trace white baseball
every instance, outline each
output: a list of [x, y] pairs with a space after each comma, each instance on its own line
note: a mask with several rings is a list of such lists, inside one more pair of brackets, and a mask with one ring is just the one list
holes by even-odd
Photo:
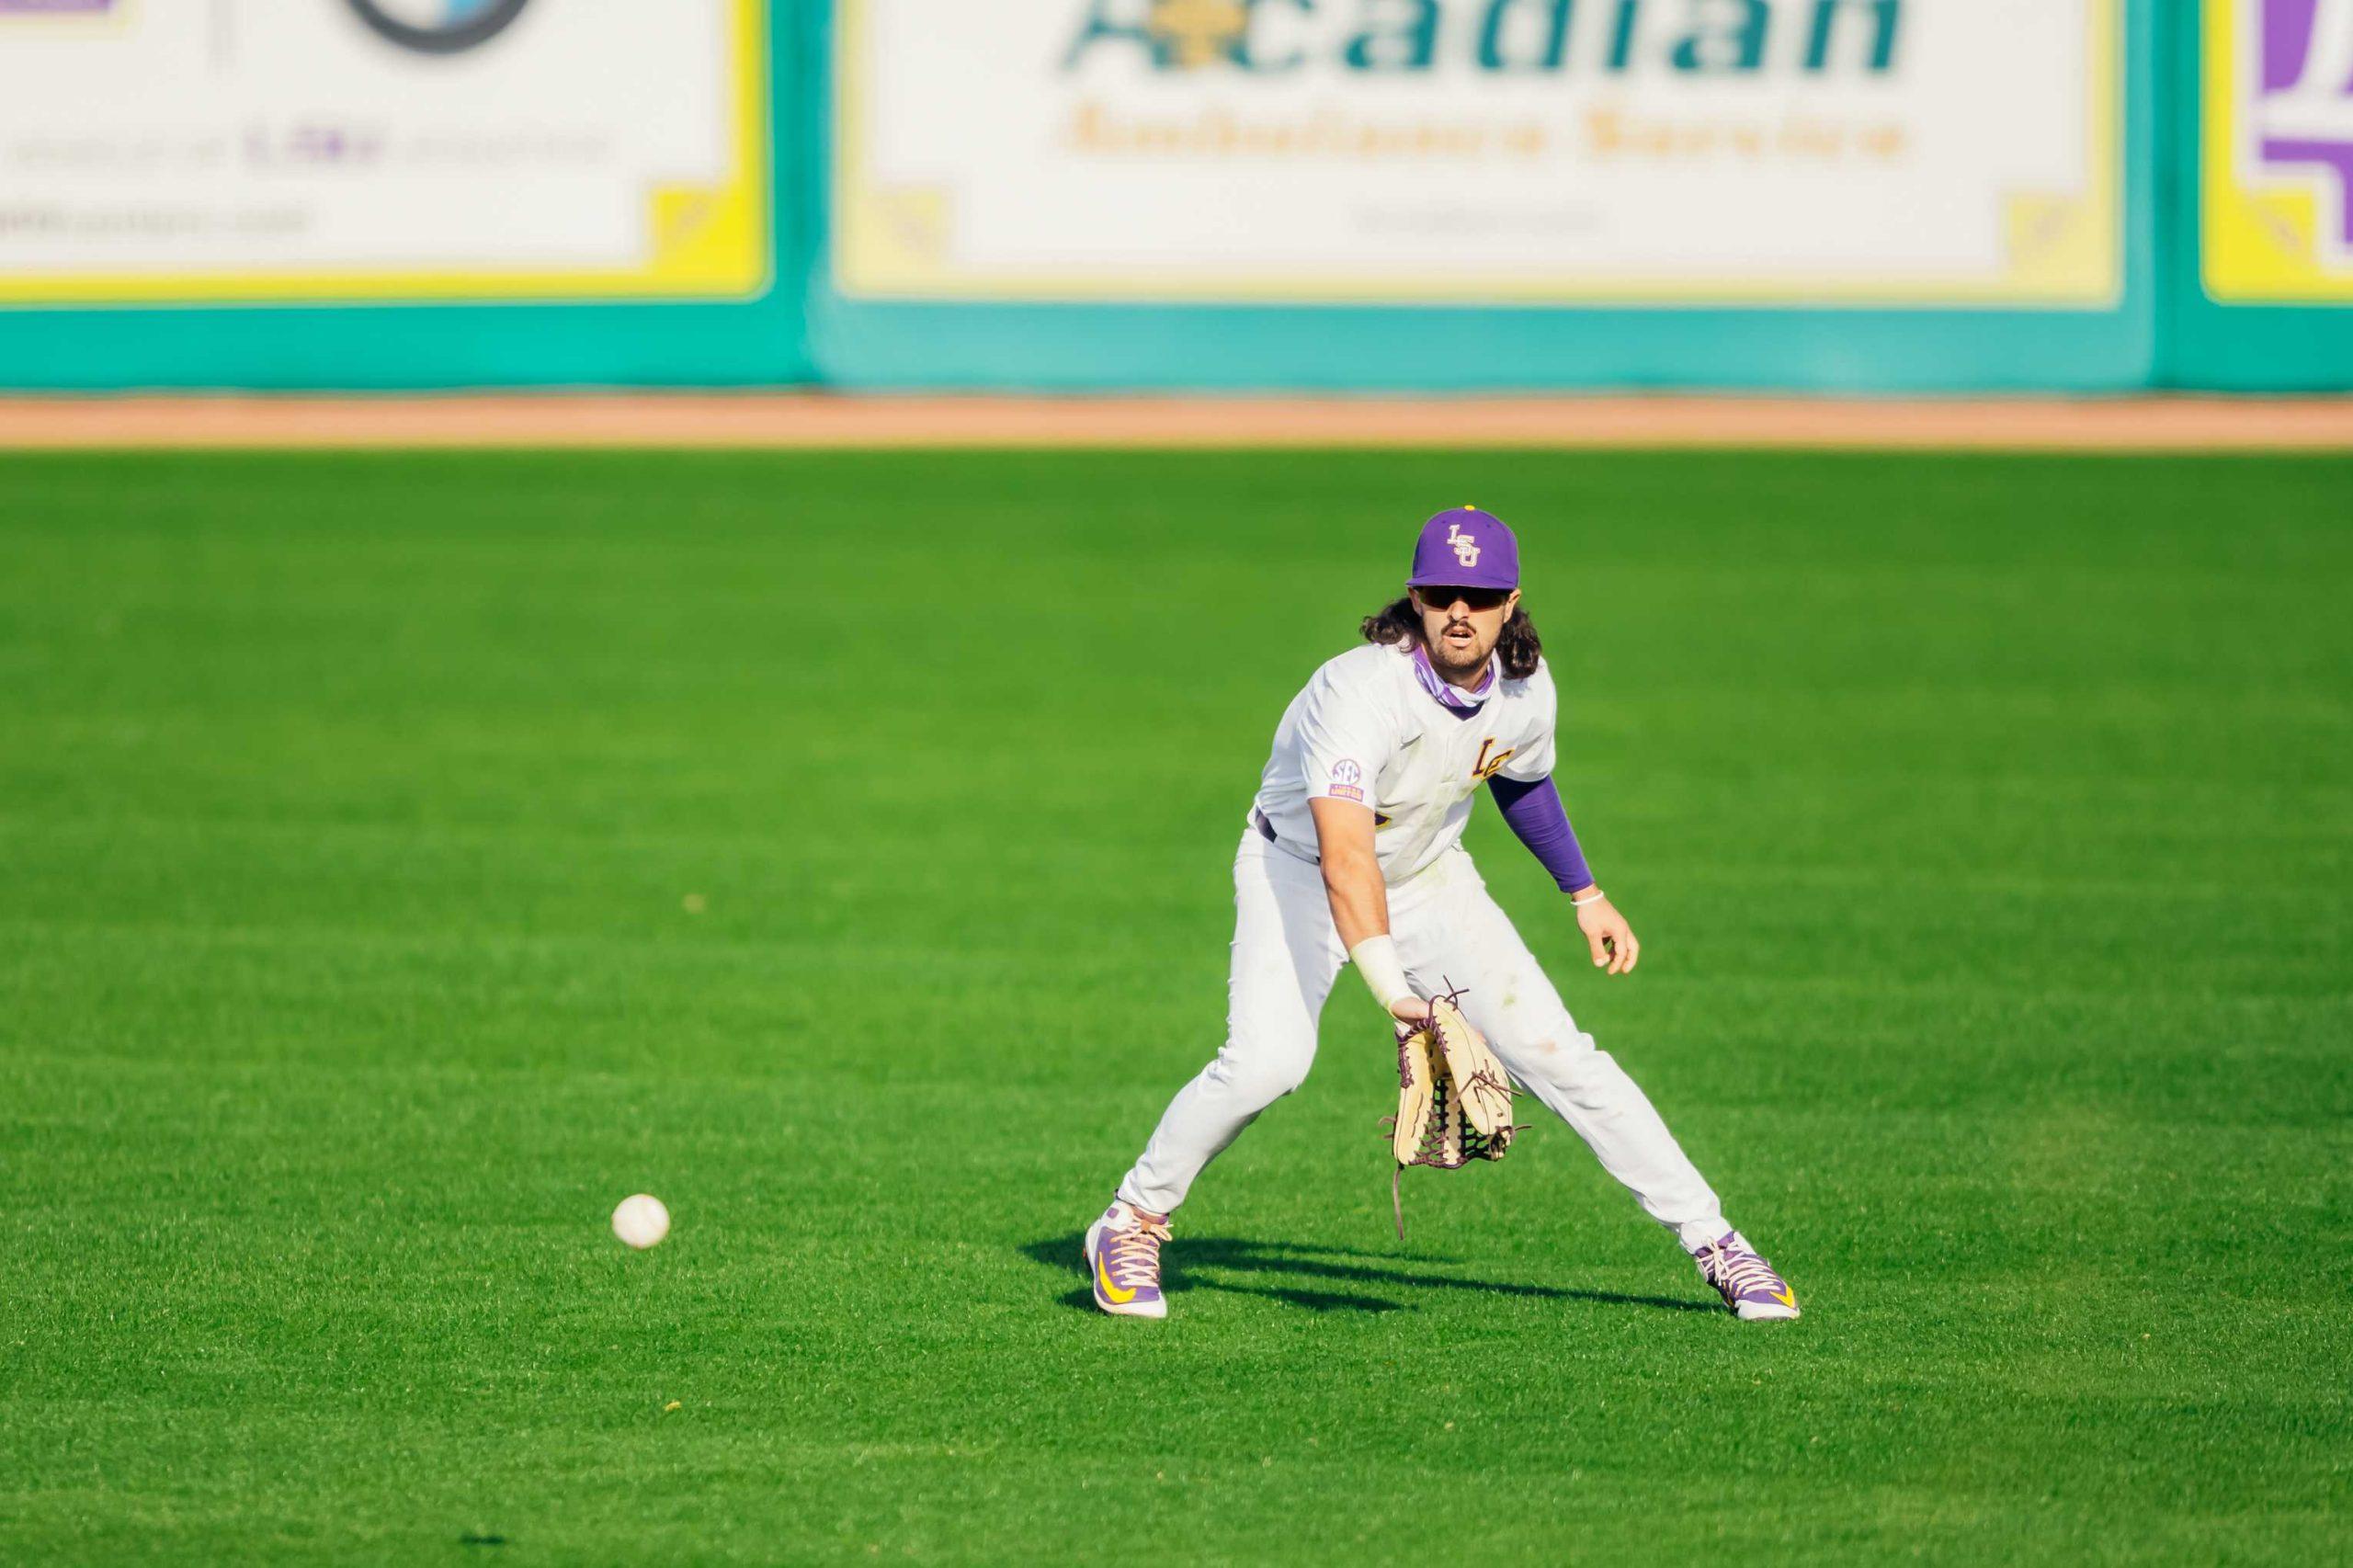
[[656, 1198], [642, 1193], [625, 1198], [614, 1210], [611, 1223], [615, 1234], [629, 1246], [641, 1250], [652, 1247], [665, 1239], [670, 1228], [670, 1215], [665, 1206]]

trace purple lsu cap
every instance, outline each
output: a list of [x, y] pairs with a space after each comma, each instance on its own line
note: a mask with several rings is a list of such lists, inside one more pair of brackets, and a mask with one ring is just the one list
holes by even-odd
[[1407, 586], [1470, 586], [1510, 590], [1519, 586], [1519, 553], [1516, 537], [1501, 520], [1484, 511], [1467, 506], [1441, 511], [1423, 525], [1416, 545]]

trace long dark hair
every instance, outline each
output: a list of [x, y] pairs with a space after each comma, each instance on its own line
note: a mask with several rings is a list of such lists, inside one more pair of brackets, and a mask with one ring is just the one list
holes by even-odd
[[[1541, 652], [1540, 637], [1526, 611], [1516, 605], [1498, 636], [1495, 649], [1505, 677], [1520, 681], [1529, 678], [1537, 669]], [[1422, 618], [1409, 597], [1401, 597], [1362, 620], [1360, 631], [1366, 640], [1374, 643], [1420, 645], [1425, 642]]]

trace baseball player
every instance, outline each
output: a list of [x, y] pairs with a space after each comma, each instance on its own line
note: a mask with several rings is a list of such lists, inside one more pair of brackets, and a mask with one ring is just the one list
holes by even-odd
[[1794, 1291], [1725, 1218], [1718, 1199], [1634, 1081], [1573, 1021], [1552, 984], [1486, 889], [1461, 839], [1480, 785], [1488, 788], [1510, 827], [1566, 892], [1596, 966], [1611, 977], [1634, 971], [1641, 946], [1588, 870], [1554, 784], [1556, 692], [1534, 628], [1521, 606], [1518, 540], [1495, 517], [1468, 506], [1438, 513], [1421, 528], [1405, 597], [1364, 620], [1365, 644], [1325, 663], [1284, 711], [1236, 855], [1228, 1029], [1224, 1048], [1173, 1100], [1084, 1244], [1097, 1305], [1111, 1314], [1165, 1317], [1159, 1259], [1173, 1215], [1205, 1166], [1266, 1108], [1301, 1085], [1313, 1059], [1320, 1013], [1343, 967], [1351, 963], [1381, 1006], [1402, 1025], [1427, 1021], [1433, 994], [1459, 987], [1462, 1012], [1516, 1080], [1558, 1114], [1654, 1219], [1672, 1231], [1732, 1311], [1744, 1320], [1796, 1318]]

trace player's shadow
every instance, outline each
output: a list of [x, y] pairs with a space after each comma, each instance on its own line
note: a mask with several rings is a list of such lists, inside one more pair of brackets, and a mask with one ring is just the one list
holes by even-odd
[[[1481, 1279], [1411, 1270], [1390, 1264], [1363, 1261], [1381, 1256], [1355, 1249], [1243, 1238], [1188, 1236], [1166, 1252], [1162, 1289], [1171, 1297], [1197, 1288], [1260, 1296], [1313, 1311], [1381, 1312], [1413, 1309], [1402, 1302], [1360, 1292], [1362, 1287], [1452, 1290], [1594, 1304], [1681, 1312], [1711, 1312], [1711, 1305], [1688, 1300]], [[1031, 1259], [1086, 1278], [1082, 1232], [1026, 1244], [1021, 1249]], [[1201, 1269], [1246, 1275], [1288, 1275], [1331, 1285], [1331, 1290], [1302, 1289], [1295, 1286], [1239, 1284], [1204, 1276]], [[1090, 1288], [1084, 1284], [1060, 1298], [1063, 1305], [1094, 1311]]]

